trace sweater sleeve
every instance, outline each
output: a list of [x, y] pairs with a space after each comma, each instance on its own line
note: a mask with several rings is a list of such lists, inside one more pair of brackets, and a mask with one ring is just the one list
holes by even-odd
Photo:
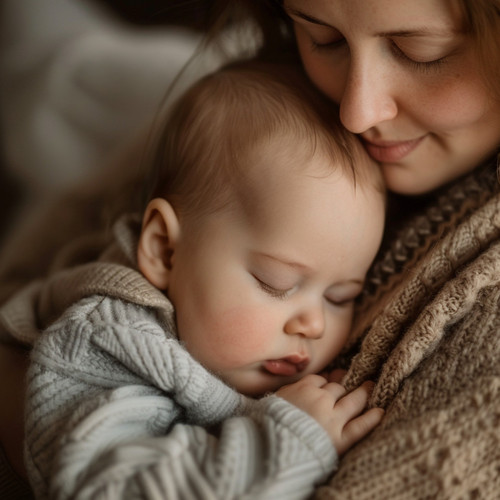
[[[140, 332], [140, 355], [130, 356], [131, 345], [124, 346], [120, 340], [138, 333], [114, 328], [96, 337], [107, 341], [96, 346], [95, 322], [90, 330], [88, 321], [61, 322], [62, 327], [42, 336], [35, 349], [29, 375], [26, 442], [28, 467], [33, 488], [39, 498], [76, 499], [159, 498], [228, 498], [256, 498], [291, 499], [308, 497], [316, 484], [324, 481], [335, 468], [337, 457], [328, 437], [321, 427], [305, 413], [275, 395], [253, 400], [240, 396], [202, 368], [175, 342], [151, 342], [150, 325]], [[175, 373], [182, 373], [174, 382], [154, 368], [156, 359], [168, 360]], [[174, 345], [174, 353], [167, 350]]]

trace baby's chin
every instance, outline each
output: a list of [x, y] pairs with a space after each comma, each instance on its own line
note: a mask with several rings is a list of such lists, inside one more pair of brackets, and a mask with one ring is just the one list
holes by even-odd
[[246, 396], [253, 398], [259, 398], [275, 392], [282, 386], [293, 383], [297, 379], [302, 377], [290, 377], [279, 376], [268, 373], [263, 370], [257, 370], [250, 373], [239, 373], [238, 376], [221, 376], [222, 380], [232, 387], [238, 392]]

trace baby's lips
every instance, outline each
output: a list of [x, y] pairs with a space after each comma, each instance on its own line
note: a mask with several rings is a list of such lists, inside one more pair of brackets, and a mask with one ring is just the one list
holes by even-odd
[[297, 372], [301, 372], [306, 369], [310, 362], [310, 359], [308, 355], [304, 354], [297, 353], [286, 357], [285, 360], [289, 361], [297, 366]]
[[268, 372], [274, 375], [285, 376], [292, 376], [298, 374], [298, 365], [284, 359], [278, 360], [269, 360], [264, 363], [264, 369]]
[[274, 360], [269, 360], [264, 363], [264, 369], [270, 373], [274, 375], [288, 376], [292, 376], [297, 374], [306, 369], [309, 363], [309, 358], [298, 354], [294, 354], [282, 359]]

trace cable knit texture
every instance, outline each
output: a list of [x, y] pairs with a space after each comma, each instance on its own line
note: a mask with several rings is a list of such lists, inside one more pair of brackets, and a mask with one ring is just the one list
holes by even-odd
[[323, 499], [453, 499], [468, 498], [497, 499], [500, 488], [500, 198], [494, 163], [481, 169], [438, 194], [433, 204], [407, 224], [394, 243], [382, 254], [369, 279], [372, 288], [358, 308], [357, 323], [344, 358], [352, 360], [345, 382], [350, 389], [366, 378], [378, 380], [370, 404], [386, 408], [386, 415], [381, 425], [365, 440], [345, 455], [336, 474], [328, 485], [318, 489], [316, 497]]
[[[40, 296], [59, 307], [79, 294], [86, 295], [90, 289], [107, 293], [83, 298], [73, 305], [34, 343], [29, 371], [26, 416], [26, 454], [29, 477], [37, 498], [77, 499], [116, 498], [263, 498], [301, 499], [311, 495], [314, 485], [325, 480], [335, 468], [337, 458], [327, 434], [313, 419], [294, 406], [273, 395], [257, 400], [244, 397], [229, 387], [195, 361], [176, 338], [173, 307], [169, 301], [132, 268], [116, 264], [101, 264], [71, 271], [61, 277], [61, 287], [50, 286], [50, 293]], [[117, 240], [132, 258], [130, 233], [125, 224], [118, 224]]]
[[[337, 473], [324, 485], [316, 490], [315, 497], [322, 499], [455, 499], [466, 498], [497, 499], [500, 488], [500, 275], [500, 198], [495, 161], [429, 196], [429, 202], [401, 225], [403, 229], [391, 237], [381, 251], [369, 276], [365, 295], [358, 306], [354, 331], [339, 363], [350, 368], [344, 382], [350, 389], [366, 378], [375, 379], [376, 385], [370, 403], [383, 406], [386, 412], [383, 422], [371, 434], [342, 457]], [[38, 334], [37, 326], [49, 324], [62, 311], [51, 300], [41, 301], [65, 274], [78, 271], [74, 269], [53, 274], [50, 280], [37, 283], [15, 296], [0, 309], [0, 338], [19, 341], [29, 345]], [[100, 262], [78, 268], [91, 272]], [[71, 258], [66, 258], [66, 267], [71, 266]], [[79, 284], [73, 282], [67, 293]], [[42, 303], [46, 308], [34, 307]]]

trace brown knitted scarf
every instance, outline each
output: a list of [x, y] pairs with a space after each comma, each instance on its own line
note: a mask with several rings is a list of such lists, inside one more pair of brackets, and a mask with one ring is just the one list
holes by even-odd
[[386, 414], [382, 423], [371, 435], [348, 453], [330, 484], [318, 490], [317, 498], [387, 499], [428, 498], [497, 498], [500, 490], [500, 234], [500, 196], [494, 161], [442, 190], [421, 214], [414, 216], [382, 252], [369, 277], [368, 291], [358, 307], [356, 326], [342, 361], [350, 368], [344, 382], [351, 389], [368, 378], [377, 381], [369, 404], [384, 407]]

